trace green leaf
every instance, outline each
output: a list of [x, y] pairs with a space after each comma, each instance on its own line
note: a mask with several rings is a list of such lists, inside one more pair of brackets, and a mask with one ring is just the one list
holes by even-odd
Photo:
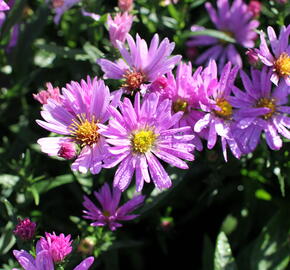
[[1, 194], [2, 196], [6, 197], [6, 198], [10, 196], [13, 191], [13, 187], [16, 185], [20, 178], [19, 177], [19, 176], [7, 174], [2, 174], [4, 175], [0, 175], [0, 186], [2, 187]]
[[12, 248], [16, 241], [16, 240], [13, 234], [13, 228], [14, 230], [13, 224], [10, 220], [6, 225], [2, 232], [0, 239], [0, 254], [5, 254]]
[[289, 262], [290, 247], [289, 244], [290, 229], [289, 208], [282, 210], [275, 215], [270, 221], [263, 229], [262, 232], [254, 243], [250, 260], [251, 264], [251, 270], [282, 270], [286, 268]]
[[31, 192], [32, 195], [34, 199], [35, 205], [39, 205], [39, 195], [38, 191], [35, 186], [32, 186], [28, 188], [28, 191]]
[[[155, 207], [175, 190], [176, 186], [178, 186], [182, 181], [183, 180], [186, 173], [175, 168], [168, 168], [168, 173], [172, 181], [172, 187], [168, 189], [158, 190], [160, 189], [154, 188], [149, 197], [147, 197], [145, 204], [142, 208], [140, 212], [140, 215], [144, 215], [144, 213], [149, 211]], [[178, 174], [177, 171], [177, 169], [178, 170]]]
[[215, 254], [214, 261], [214, 270], [237, 270], [237, 269], [234, 258], [232, 255], [231, 249], [227, 238], [224, 232], [221, 232], [218, 236], [216, 244]]
[[235, 39], [233, 38], [228, 34], [224, 32], [211, 29], [204, 29], [206, 30], [197, 31], [191, 32], [193, 31], [187, 31], [183, 34], [183, 38], [187, 38], [195, 36], [210, 36], [226, 42], [231, 43], [236, 43]]
[[213, 268], [214, 249], [214, 247], [210, 239], [207, 235], [205, 235], [203, 243], [203, 247], [202, 262], [202, 269], [205, 270], [212, 270]]
[[10, 218], [14, 218], [14, 209], [10, 202], [6, 199], [1, 199], [1, 202], [5, 205], [7, 213]]
[[97, 59], [105, 57], [102, 51], [101, 51], [96, 47], [91, 44], [92, 43], [86, 42], [83, 47], [83, 48], [87, 55], [91, 63], [95, 64]]

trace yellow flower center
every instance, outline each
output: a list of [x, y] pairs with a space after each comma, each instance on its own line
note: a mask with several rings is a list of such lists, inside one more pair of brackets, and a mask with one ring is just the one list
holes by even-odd
[[134, 151], [140, 153], [145, 153], [153, 147], [157, 137], [155, 133], [151, 130], [141, 130], [139, 131], [133, 135], [132, 142], [132, 146]]
[[87, 120], [85, 116], [85, 115], [78, 115], [77, 120], [75, 118], [70, 126], [71, 134], [75, 139], [78, 143], [80, 143], [82, 147], [88, 145], [90, 146], [98, 142], [100, 136], [98, 132], [99, 127], [98, 129], [97, 123], [93, 117], [91, 121]]
[[105, 210], [104, 209], [103, 214], [105, 217], [110, 217], [112, 215], [108, 212], [110, 211]]
[[132, 93], [140, 88], [140, 87], [146, 80], [145, 74], [144, 74], [141, 72], [135, 70], [131, 71], [129, 70], [122, 76], [125, 78], [125, 82], [122, 86], [126, 88], [128, 89], [126, 90], [132, 91]]
[[285, 52], [283, 52], [275, 62], [274, 65], [274, 71], [275, 71], [281, 76], [290, 76], [290, 56]]
[[264, 118], [266, 120], [272, 117], [273, 114], [275, 113], [276, 109], [275, 99], [263, 98], [261, 98], [257, 103], [256, 107], [265, 107], [270, 109], [270, 112], [262, 116], [262, 118]]
[[225, 119], [230, 119], [232, 115], [232, 107], [230, 103], [226, 100], [222, 98], [223, 99], [217, 99], [217, 106], [222, 110], [214, 110], [214, 113], [218, 116]]
[[173, 111], [176, 112], [182, 111], [185, 112], [187, 111], [188, 103], [185, 101], [181, 99], [177, 99], [173, 104]]

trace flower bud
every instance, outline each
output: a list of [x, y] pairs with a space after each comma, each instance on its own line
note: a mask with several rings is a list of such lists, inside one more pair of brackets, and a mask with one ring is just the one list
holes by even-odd
[[256, 0], [251, 0], [248, 6], [248, 11], [249, 9], [250, 13], [251, 11], [254, 17], [258, 17], [260, 14], [262, 5], [260, 1]]
[[119, 0], [118, 2], [118, 6], [122, 12], [127, 12], [131, 10], [132, 10], [133, 6], [133, 0]]
[[34, 236], [36, 227], [36, 223], [32, 222], [29, 218], [26, 218], [22, 220], [20, 218], [18, 219], [18, 223], [16, 226], [14, 231], [13, 231], [15, 235], [19, 237], [23, 240], [29, 240], [33, 238]]
[[252, 66], [254, 67], [258, 67], [260, 63], [260, 60], [255, 50], [253, 49], [248, 49], [248, 50], [245, 54], [247, 55], [248, 63]]
[[40, 102], [42, 105], [47, 104], [47, 100], [50, 98], [54, 99], [55, 100], [59, 103], [62, 103], [61, 98], [60, 92], [58, 87], [54, 88], [51, 83], [47, 83], [46, 86], [47, 86], [47, 90], [43, 90], [41, 91], [37, 94], [33, 94], [34, 99]]
[[75, 144], [70, 142], [62, 142], [60, 148], [58, 152], [58, 156], [68, 160], [73, 159], [76, 155], [76, 151]]

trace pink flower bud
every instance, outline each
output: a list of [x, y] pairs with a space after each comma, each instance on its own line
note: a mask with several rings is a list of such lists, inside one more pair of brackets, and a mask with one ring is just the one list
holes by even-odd
[[72, 242], [70, 239], [71, 235], [65, 236], [62, 232], [58, 237], [53, 231], [53, 234], [47, 233], [45, 233], [45, 238], [43, 237], [39, 240], [39, 244], [42, 249], [48, 251], [54, 262], [58, 262], [63, 261], [66, 256], [71, 253], [72, 249], [72, 245], [71, 247]]
[[114, 47], [117, 48], [117, 40], [118, 40], [123, 43], [125, 41], [126, 37], [130, 30], [133, 22], [134, 17], [126, 12], [122, 14], [117, 13], [113, 20], [109, 14], [107, 22], [108, 23], [109, 29], [110, 40]]
[[160, 94], [164, 92], [164, 89], [168, 86], [168, 82], [167, 78], [162, 76], [162, 77], [157, 78], [150, 86], [149, 90], [151, 91], [149, 92], [156, 92], [160, 93]]
[[32, 222], [29, 218], [26, 218], [22, 220], [20, 218], [18, 219], [18, 223], [16, 226], [14, 231], [13, 231], [15, 235], [19, 237], [23, 240], [29, 240], [33, 238], [34, 236], [36, 227], [36, 223]]
[[131, 10], [132, 10], [133, 6], [133, 0], [119, 0], [118, 2], [118, 6], [122, 12], [127, 12]]
[[38, 101], [42, 104], [47, 104], [47, 100], [50, 98], [51, 98], [58, 102], [58, 103], [62, 103], [61, 99], [61, 95], [58, 87], [54, 88], [51, 83], [48, 83], [46, 84], [47, 90], [43, 90], [41, 91], [37, 94], [33, 94], [34, 99]]
[[64, 4], [64, 0], [52, 0], [52, 6], [55, 8], [59, 8], [63, 6]]
[[62, 142], [60, 148], [58, 152], [58, 156], [68, 160], [73, 159], [76, 155], [76, 153], [75, 144], [70, 142]]
[[247, 56], [247, 57], [249, 64], [255, 67], [256, 67], [260, 64], [260, 60], [255, 50], [253, 49], [247, 49], [249, 50], [245, 53]]
[[254, 17], [258, 17], [260, 14], [262, 5], [260, 1], [256, 0], [251, 0], [248, 6], [248, 11], [249, 9], [250, 13], [251, 11]]

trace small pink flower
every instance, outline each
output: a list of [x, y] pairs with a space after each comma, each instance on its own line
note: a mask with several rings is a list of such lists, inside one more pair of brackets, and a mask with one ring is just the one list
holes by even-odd
[[19, 237], [23, 240], [29, 240], [34, 237], [36, 227], [36, 223], [32, 222], [29, 218], [26, 218], [22, 220], [19, 217], [18, 222], [18, 223], [16, 226], [14, 231], [13, 231], [15, 235]]
[[73, 159], [76, 155], [76, 151], [75, 144], [71, 142], [62, 142], [60, 146], [60, 148], [58, 152], [58, 156], [68, 160]]
[[54, 262], [59, 262], [63, 260], [67, 255], [71, 253], [72, 249], [72, 245], [71, 247], [72, 241], [70, 240], [71, 236], [71, 235], [66, 236], [62, 233], [58, 236], [57, 236], [54, 231], [53, 234], [48, 233], [44, 233], [46, 238], [42, 237], [38, 243], [36, 249], [39, 250], [47, 250], [52, 258]]
[[46, 83], [47, 90], [43, 90], [41, 91], [37, 94], [33, 94], [34, 99], [38, 101], [42, 104], [47, 104], [47, 100], [50, 98], [51, 98], [58, 102], [58, 103], [62, 103], [61, 99], [61, 95], [58, 87], [54, 88], [51, 83]]
[[108, 18], [107, 23], [108, 21], [109, 30], [110, 40], [114, 47], [117, 48], [117, 40], [118, 40], [123, 43], [125, 42], [126, 36], [129, 32], [131, 28], [133, 21], [134, 17], [126, 12], [122, 14], [118, 13], [117, 13], [113, 20], [109, 14]]
[[254, 67], [257, 67], [261, 62], [258, 56], [258, 55], [254, 49], [248, 49], [246, 53], [245, 53], [247, 57], [248, 61], [249, 64]]
[[133, 6], [133, 0], [119, 0], [118, 2], [118, 6], [122, 12], [126, 12], [132, 10]]
[[260, 1], [256, 0], [251, 0], [248, 6], [248, 11], [249, 9], [250, 13], [251, 11], [254, 17], [258, 17], [260, 14], [262, 6], [262, 3]]

